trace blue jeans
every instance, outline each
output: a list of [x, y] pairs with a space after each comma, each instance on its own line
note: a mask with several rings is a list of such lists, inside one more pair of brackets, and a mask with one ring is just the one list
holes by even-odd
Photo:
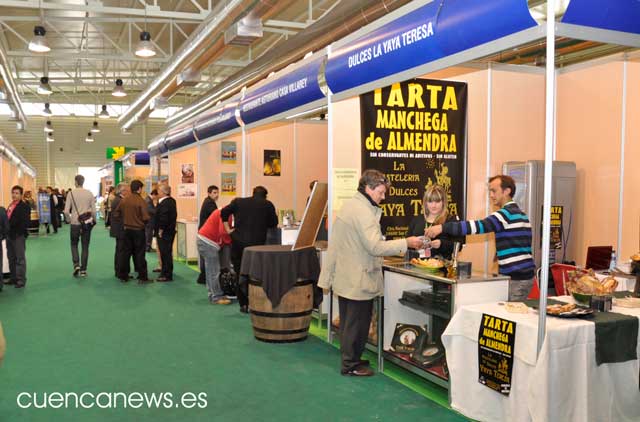
[[197, 243], [198, 251], [205, 264], [205, 275], [208, 292], [209, 300], [216, 300], [225, 296], [221, 288], [219, 280], [221, 264], [221, 259], [224, 266], [228, 267], [230, 249], [226, 245], [222, 249], [218, 249], [204, 241], [198, 238]]

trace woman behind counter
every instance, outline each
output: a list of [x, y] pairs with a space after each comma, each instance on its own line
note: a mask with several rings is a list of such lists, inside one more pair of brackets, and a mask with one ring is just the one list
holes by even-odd
[[[458, 217], [454, 215], [449, 215], [448, 210], [447, 196], [445, 191], [440, 185], [434, 185], [427, 188], [423, 198], [423, 214], [413, 218], [409, 225], [407, 236], [423, 236], [426, 229], [434, 225], [442, 224], [448, 221], [458, 220]], [[430, 252], [431, 256], [439, 256], [450, 260], [453, 252], [454, 242], [464, 243], [465, 237], [452, 237], [445, 234], [442, 234], [431, 240], [431, 248]], [[412, 253], [415, 257], [417, 252]]]

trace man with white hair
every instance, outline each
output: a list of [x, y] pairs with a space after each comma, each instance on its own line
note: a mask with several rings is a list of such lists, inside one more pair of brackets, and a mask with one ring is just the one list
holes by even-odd
[[175, 236], [177, 215], [176, 201], [170, 196], [171, 192], [171, 187], [167, 184], [160, 184], [158, 187], [158, 195], [159, 201], [156, 210], [155, 232], [160, 253], [162, 267], [160, 276], [155, 280], [159, 282], [168, 282], [173, 280], [173, 266], [172, 247]]

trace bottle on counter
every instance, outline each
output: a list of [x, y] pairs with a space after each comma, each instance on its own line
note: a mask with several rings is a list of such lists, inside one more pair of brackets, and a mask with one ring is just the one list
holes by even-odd
[[612, 250], [610, 263], [609, 270], [611, 272], [615, 270], [617, 265], [617, 259], [615, 250]]

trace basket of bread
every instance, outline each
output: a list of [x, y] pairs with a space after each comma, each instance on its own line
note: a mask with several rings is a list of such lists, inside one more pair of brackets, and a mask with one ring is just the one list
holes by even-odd
[[613, 277], [607, 277], [600, 281], [596, 276], [592, 269], [586, 270], [579, 269], [575, 271], [570, 271], [567, 273], [568, 279], [566, 283], [567, 290], [571, 293], [575, 300], [581, 304], [589, 305], [591, 296], [596, 295], [600, 296], [609, 295], [614, 292], [618, 285], [618, 281]]
[[413, 266], [432, 272], [441, 272], [445, 265], [443, 261], [436, 258], [422, 259], [414, 258], [409, 261]]

